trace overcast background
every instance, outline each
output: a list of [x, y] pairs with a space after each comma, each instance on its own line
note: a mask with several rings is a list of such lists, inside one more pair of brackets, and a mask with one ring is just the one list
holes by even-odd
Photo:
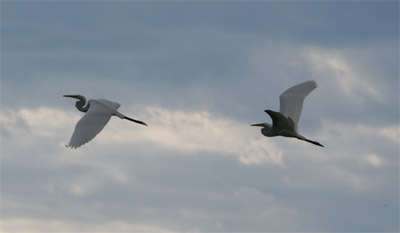
[[[224, 2], [104, 1], [1, 1], [1, 232], [116, 232], [133, 231], [268, 232], [275, 231], [306, 232], [398, 232], [399, 226], [399, 1], [285, 1]], [[249, 126], [254, 123], [271, 122], [264, 109], [279, 110], [279, 95], [290, 86], [312, 79], [319, 85], [305, 101], [299, 129], [302, 134], [323, 144], [324, 148], [290, 138], [266, 138], [260, 134], [260, 128]], [[121, 103], [120, 111], [128, 116], [145, 121], [148, 127], [114, 118], [93, 141], [75, 150], [66, 148], [75, 125], [83, 114], [75, 109], [74, 99], [62, 98], [63, 94], [81, 94], [89, 98], [105, 98]]]

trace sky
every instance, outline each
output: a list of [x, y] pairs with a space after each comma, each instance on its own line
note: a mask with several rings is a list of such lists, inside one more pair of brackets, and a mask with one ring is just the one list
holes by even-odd
[[[399, 1], [240, 1], [1, 1], [1, 110], [0, 115], [1, 149], [1, 214], [1, 232], [334, 232], [399, 232]], [[296, 139], [280, 137], [266, 138], [251, 124], [271, 121], [264, 109], [279, 110], [279, 95], [289, 87], [308, 80], [315, 80], [319, 85], [305, 100], [298, 128], [301, 134], [324, 145], [325, 149]], [[148, 123], [147, 127], [114, 117], [94, 140], [77, 149], [66, 148], [76, 123], [84, 114], [76, 110], [74, 99], [62, 98], [63, 94], [80, 94], [89, 99], [103, 98], [119, 102], [121, 113]]]

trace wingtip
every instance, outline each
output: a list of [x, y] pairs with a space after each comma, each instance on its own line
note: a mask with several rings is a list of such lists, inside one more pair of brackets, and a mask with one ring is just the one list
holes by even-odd
[[78, 146], [75, 146], [65, 145], [66, 148], [73, 149], [77, 149]]
[[316, 81], [315, 80], [311, 80], [308, 82], [312, 83], [314, 83], [312, 84], [316, 87], [314, 88], [318, 87], [318, 85]]

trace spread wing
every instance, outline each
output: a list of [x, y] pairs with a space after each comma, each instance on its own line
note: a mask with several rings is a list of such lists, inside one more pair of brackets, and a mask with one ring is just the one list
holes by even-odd
[[295, 125], [295, 129], [297, 133], [297, 125], [299, 121], [303, 105], [304, 100], [309, 94], [313, 90], [318, 86], [315, 81], [311, 80], [297, 85], [290, 88], [284, 92], [280, 96], [280, 113], [284, 114], [292, 119]]
[[97, 134], [101, 132], [101, 131], [108, 122], [119, 106], [119, 104], [117, 103], [102, 99], [97, 100], [90, 100], [89, 102], [90, 106], [88, 112], [76, 123], [75, 129], [71, 138], [68, 146], [72, 148], [76, 148], [88, 142], [94, 138]]

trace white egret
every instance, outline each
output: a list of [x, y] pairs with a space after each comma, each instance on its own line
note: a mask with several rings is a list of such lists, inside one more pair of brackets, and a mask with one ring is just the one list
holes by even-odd
[[323, 147], [319, 142], [313, 141], [306, 138], [298, 133], [298, 124], [302, 109], [304, 100], [309, 94], [313, 90], [318, 86], [315, 81], [311, 80], [294, 86], [288, 89], [280, 95], [280, 111], [276, 112], [271, 110], [265, 110], [266, 113], [271, 117], [272, 121], [272, 125], [267, 123], [253, 124], [250, 126], [258, 126], [262, 127], [261, 132], [264, 136], [271, 137], [277, 136], [292, 137], [317, 145]]
[[79, 95], [64, 95], [64, 97], [69, 97], [74, 98], [79, 100], [75, 105], [78, 110], [87, 113], [76, 123], [75, 129], [68, 145], [65, 146], [72, 148], [76, 148], [88, 142], [94, 138], [104, 127], [108, 122], [112, 116], [116, 116], [122, 119], [126, 119], [134, 122], [140, 124], [147, 126], [147, 124], [141, 121], [130, 118], [124, 115], [117, 111], [121, 104], [104, 99], [92, 99], [88, 101], [85, 107], [86, 101], [85, 96]]

